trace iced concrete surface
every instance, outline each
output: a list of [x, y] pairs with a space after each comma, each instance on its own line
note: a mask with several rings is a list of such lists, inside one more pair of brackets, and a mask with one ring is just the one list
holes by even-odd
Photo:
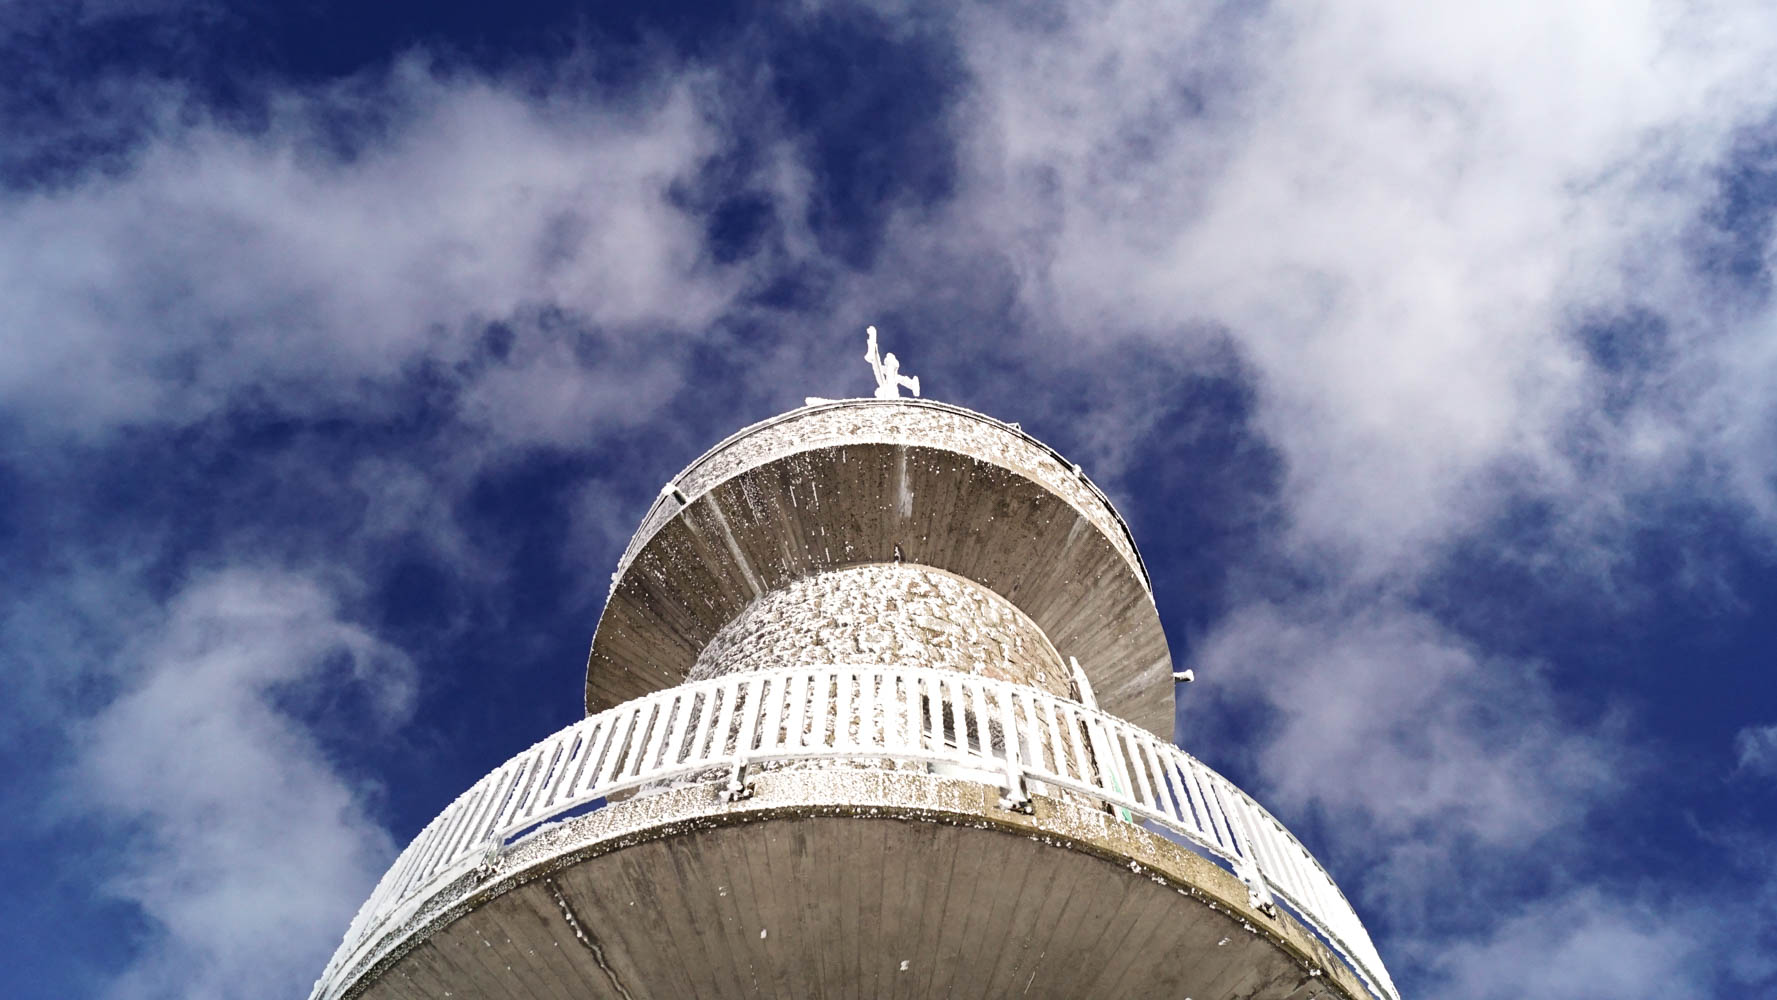
[[611, 806], [522, 842], [425, 918], [367, 980], [362, 997], [621, 998], [716, 996], [896, 997], [1238, 997], [1256, 1000], [1361, 997], [1366, 994], [1332, 954], [1287, 916], [1269, 917], [1247, 906], [1244, 886], [1219, 868], [1145, 831], [1100, 813], [1040, 798], [1034, 817], [1003, 812], [980, 785], [897, 771], [763, 773], [752, 800], [724, 805], [710, 785]]
[[922, 565], [890, 563], [855, 566], [795, 581], [760, 598], [716, 634], [689, 671], [687, 680], [698, 680], [730, 672], [810, 665], [849, 664], [948, 669], [1018, 683], [1064, 697], [1069, 696], [1069, 670], [1041, 630], [1014, 605], [970, 580]]
[[[1123, 521], [1081, 471], [1014, 427], [946, 404], [888, 398], [822, 403], [746, 429], [704, 454], [663, 490], [621, 560], [587, 660], [586, 705], [593, 716], [521, 753], [454, 802], [390, 870], [316, 990], [316, 997], [425, 997], [932, 996], [1344, 998], [1396, 994], [1355, 914], [1309, 853], [1246, 795], [1172, 745], [1172, 665], [1146, 573]], [[1071, 659], [1078, 659], [1106, 717], [1073, 703]], [[1240, 878], [1128, 820], [1135, 816], [1230, 863]], [[1349, 966], [1270, 900], [1274, 891], [1342, 949]], [[536, 824], [599, 800], [599, 811], [536, 829]]]
[[941, 569], [993, 590], [1035, 623], [1063, 658], [1075, 655], [1086, 668], [1103, 709], [1170, 739], [1173, 713], [1170, 655], [1145, 575], [1122, 521], [1082, 475], [1028, 437], [986, 417], [925, 401], [865, 400], [803, 410], [736, 435], [691, 465], [645, 520], [620, 567], [589, 656], [586, 697], [589, 712], [682, 682], [707, 644], [755, 601], [799, 579], [847, 566], [898, 561]]

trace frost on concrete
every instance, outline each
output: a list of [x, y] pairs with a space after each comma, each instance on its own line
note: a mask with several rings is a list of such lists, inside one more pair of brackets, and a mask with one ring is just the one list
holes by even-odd
[[761, 597], [715, 635], [699, 656], [686, 678], [690, 682], [736, 672], [809, 665], [903, 666], [947, 669], [1025, 685], [1068, 698], [1068, 672], [1052, 644], [1032, 620], [1003, 597], [972, 581], [941, 570], [914, 564], [865, 564], [803, 578]]
[[[798, 452], [856, 444], [892, 444], [948, 450], [1018, 472], [1072, 504], [1113, 546], [1143, 581], [1147, 578], [1123, 522], [1079, 469], [1013, 426], [961, 408], [923, 400], [849, 400], [795, 410], [737, 433], [692, 463], [675, 481], [681, 495], [693, 499], [717, 485], [749, 469]], [[650, 538], [684, 506], [669, 497], [656, 502], [631, 541], [619, 565], [619, 577]]]

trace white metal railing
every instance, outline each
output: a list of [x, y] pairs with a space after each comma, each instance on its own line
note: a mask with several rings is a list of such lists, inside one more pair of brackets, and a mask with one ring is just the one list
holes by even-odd
[[1031, 781], [1087, 795], [1122, 817], [1145, 821], [1226, 862], [1246, 883], [1259, 907], [1281, 899], [1343, 956], [1379, 1000], [1399, 998], [1366, 930], [1332, 879], [1292, 834], [1235, 785], [1181, 750], [1133, 724], [1031, 688], [947, 670], [869, 667], [824, 666], [737, 674], [664, 690], [585, 718], [517, 755], [460, 796], [405, 848], [360, 910], [311, 995], [313, 1000], [332, 1000], [396, 942], [401, 928], [440, 890], [483, 864], [509, 841], [570, 810], [649, 784], [691, 778], [726, 779], [729, 799], [747, 796], [746, 768], [761, 763], [816, 759], [920, 761], [1000, 785], [1006, 808], [1023, 808]]

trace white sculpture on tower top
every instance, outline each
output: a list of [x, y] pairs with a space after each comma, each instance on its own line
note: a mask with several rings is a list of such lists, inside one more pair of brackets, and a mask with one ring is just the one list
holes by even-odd
[[892, 351], [878, 358], [877, 332], [875, 326], [868, 326], [867, 331], [868, 341], [866, 359], [871, 365], [877, 385], [874, 394], [879, 399], [899, 399], [901, 386], [906, 386], [914, 397], [919, 397], [919, 379], [915, 376], [904, 376], [899, 373], [899, 361]]

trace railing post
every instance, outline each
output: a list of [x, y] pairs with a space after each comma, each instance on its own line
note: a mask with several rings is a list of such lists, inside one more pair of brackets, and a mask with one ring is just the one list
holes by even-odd
[[1034, 813], [1034, 808], [1026, 787], [1019, 745], [1019, 734], [1015, 731], [1014, 714], [1011, 704], [1011, 689], [1005, 686], [998, 686], [994, 692], [1001, 716], [1002, 739], [1006, 754], [1006, 780], [1004, 792], [999, 801], [1000, 808], [1023, 813], [1028, 815]]
[[746, 780], [747, 759], [738, 755], [734, 760], [729, 778], [722, 795], [725, 802], [733, 803], [752, 797], [754, 793], [754, 786]]
[[1236, 867], [1236, 874], [1247, 886], [1249, 893], [1249, 904], [1267, 916], [1274, 918], [1279, 914], [1260, 867], [1246, 808], [1236, 795], [1223, 810], [1239, 850], [1240, 860]]

